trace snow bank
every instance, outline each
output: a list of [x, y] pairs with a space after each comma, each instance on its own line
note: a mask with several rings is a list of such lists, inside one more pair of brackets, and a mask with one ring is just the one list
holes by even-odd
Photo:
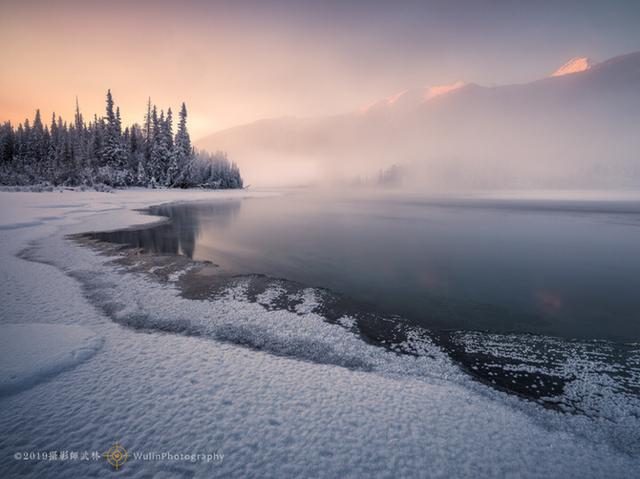
[[90, 330], [84, 327], [34, 323], [30, 324], [0, 324], [0, 396], [30, 387], [49, 378], [86, 360], [95, 354], [102, 344], [102, 339], [98, 337]]

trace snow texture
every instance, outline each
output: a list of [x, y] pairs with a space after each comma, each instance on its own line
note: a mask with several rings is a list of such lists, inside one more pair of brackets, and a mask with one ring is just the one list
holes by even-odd
[[77, 325], [35, 324], [0, 324], [0, 395], [7, 394], [30, 386], [78, 364], [94, 355], [103, 342], [88, 329]]
[[[225, 453], [222, 463], [130, 461], [118, 472], [118, 477], [355, 477], [581, 477], [638, 477], [640, 458], [619, 448], [603, 434], [597, 418], [583, 417], [577, 419], [489, 388], [471, 380], [435, 346], [424, 340], [413, 343], [424, 355], [401, 355], [366, 343], [350, 330], [355, 325], [349, 317], [331, 325], [314, 313], [315, 294], [305, 290], [298, 312], [275, 310], [245, 300], [241, 282], [220, 298], [196, 300], [181, 298], [176, 282], [151, 281], [149, 273], [130, 271], [92, 249], [79, 245], [65, 235], [86, 231], [113, 229], [157, 220], [132, 210], [168, 201], [243, 197], [245, 192], [139, 191], [104, 193], [0, 193], [0, 323], [49, 323], [57, 330], [51, 339], [75, 348], [82, 344], [78, 336], [62, 341], [60, 325], [72, 325], [105, 340], [96, 354], [47, 380], [0, 399], [0, 467], [4, 477], [113, 477], [113, 469], [105, 462], [16, 461], [13, 456], [17, 451], [84, 450], [103, 452], [117, 440], [131, 452], [168, 451], [179, 453]], [[266, 304], [275, 293], [259, 298]]]

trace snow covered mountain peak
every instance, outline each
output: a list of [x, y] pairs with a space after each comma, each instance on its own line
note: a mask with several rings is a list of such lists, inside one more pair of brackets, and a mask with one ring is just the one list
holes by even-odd
[[463, 87], [468, 84], [461, 80], [447, 85], [442, 85], [430, 87], [425, 88], [425, 93], [424, 97], [427, 101], [437, 96], [443, 95], [450, 92], [458, 89]]
[[552, 77], [564, 76], [564, 75], [582, 72], [590, 69], [594, 65], [591, 59], [587, 57], [576, 57], [571, 59], [563, 65], [550, 75]]
[[360, 110], [363, 113], [401, 105], [417, 105], [434, 98], [454, 91], [467, 85], [466, 82], [460, 80], [450, 84], [434, 86], [428, 86], [421, 88], [401, 91], [391, 96], [375, 102], [366, 106]]

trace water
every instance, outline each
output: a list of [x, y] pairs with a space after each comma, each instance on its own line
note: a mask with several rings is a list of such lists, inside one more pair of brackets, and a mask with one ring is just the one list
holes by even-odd
[[96, 234], [99, 239], [133, 245], [154, 253], [180, 254], [196, 260], [210, 260], [228, 274], [262, 274], [334, 291], [387, 315], [398, 315], [412, 323], [436, 331], [465, 330], [501, 333], [532, 333], [566, 338], [601, 339], [625, 343], [640, 341], [640, 202], [485, 200], [430, 200], [407, 197], [332, 197], [295, 193], [279, 197], [170, 205], [150, 208], [151, 214], [170, 217], [170, 222], [155, 227]]
[[[184, 298], [217, 301], [232, 291], [233, 296], [272, 309], [285, 309], [297, 314], [316, 313], [315, 318], [344, 327], [347, 333], [406, 359], [407, 374], [414, 374], [412, 359], [427, 360], [429, 375], [438, 369], [439, 354], [444, 353], [475, 381], [579, 418], [588, 417], [618, 449], [640, 455], [640, 331], [638, 277], [640, 270], [640, 202], [622, 201], [476, 200], [429, 199], [405, 196], [337, 197], [293, 193], [278, 197], [164, 205], [150, 208], [147, 213], [168, 218], [160, 224], [82, 235], [94, 239], [141, 249], [148, 255], [124, 255], [119, 264], [151, 274], [151, 270], [183, 271], [189, 259], [212, 262], [186, 271], [175, 284]], [[368, 362], [355, 351], [344, 351], [348, 360], [317, 352], [320, 344], [306, 352], [279, 344], [268, 352], [359, 369]], [[236, 341], [251, 348], [251, 334]], [[187, 325], [168, 323], [179, 333]], [[292, 344], [309, 340], [291, 335]], [[310, 291], [313, 299], [309, 308], [304, 299]], [[259, 341], [257, 348], [263, 349], [271, 343]]]

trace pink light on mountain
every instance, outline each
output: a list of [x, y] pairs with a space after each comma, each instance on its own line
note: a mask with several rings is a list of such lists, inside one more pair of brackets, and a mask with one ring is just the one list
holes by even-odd
[[458, 89], [466, 85], [466, 82], [460, 80], [448, 85], [443, 85], [425, 88], [425, 99], [429, 100], [433, 98], [450, 92]]
[[577, 73], [585, 71], [589, 69], [593, 66], [593, 62], [587, 57], [575, 57], [570, 60], [558, 69], [553, 73], [552, 72], [551, 77], [555, 77], [562, 76], [569, 74]]

